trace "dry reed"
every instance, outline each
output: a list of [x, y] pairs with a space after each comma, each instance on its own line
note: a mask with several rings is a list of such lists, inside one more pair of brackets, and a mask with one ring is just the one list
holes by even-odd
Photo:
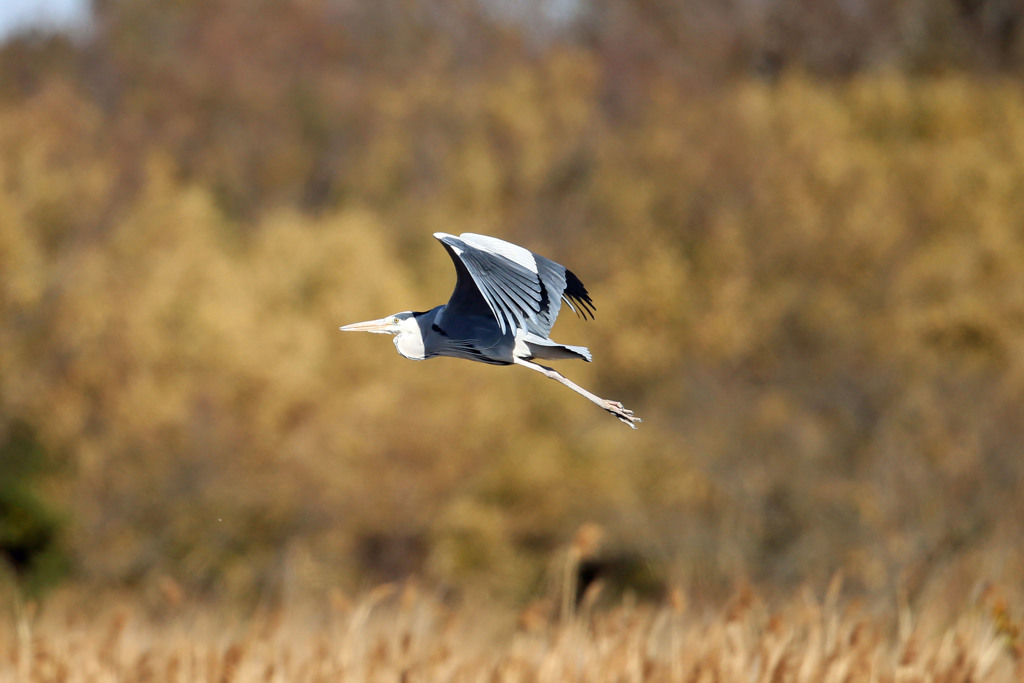
[[514, 620], [509, 612], [477, 604], [454, 607], [409, 585], [402, 590], [387, 584], [354, 601], [337, 595], [322, 606], [263, 610], [242, 619], [206, 606], [171, 604], [158, 616], [135, 600], [116, 601], [99, 610], [86, 610], [64, 599], [35, 615], [30, 610], [0, 623], [0, 681], [125, 681], [218, 683], [258, 681], [751, 681], [1016, 681], [1024, 674], [1018, 630], [1004, 601], [985, 592], [968, 607], [954, 614], [926, 607], [914, 613], [868, 608], [841, 599], [837, 581], [821, 600], [806, 591], [772, 605], [749, 587], [740, 588], [729, 603], [715, 608], [689, 608], [679, 594], [660, 605], [637, 604], [628, 599], [613, 609], [582, 614], [569, 620], [534, 614], [532, 620]]

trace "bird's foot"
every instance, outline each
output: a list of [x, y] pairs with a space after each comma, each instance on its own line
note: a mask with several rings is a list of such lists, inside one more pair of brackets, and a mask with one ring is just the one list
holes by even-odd
[[603, 408], [624, 423], [634, 429], [637, 429], [637, 423], [642, 422], [642, 419], [634, 416], [633, 411], [625, 408], [622, 404], [616, 401], [604, 400], [602, 404]]

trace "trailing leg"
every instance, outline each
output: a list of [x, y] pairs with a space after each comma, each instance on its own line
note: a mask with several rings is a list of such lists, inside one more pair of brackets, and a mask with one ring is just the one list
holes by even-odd
[[584, 396], [632, 428], [637, 429], [636, 423], [641, 422], [640, 418], [634, 416], [633, 411], [624, 408], [621, 403], [601, 398], [576, 384], [551, 368], [516, 357], [514, 363], [541, 373], [547, 377], [558, 381], [578, 393]]

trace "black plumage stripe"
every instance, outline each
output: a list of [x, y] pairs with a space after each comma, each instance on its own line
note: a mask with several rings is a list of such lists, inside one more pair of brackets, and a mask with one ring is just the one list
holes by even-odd
[[546, 316], [550, 311], [550, 299], [547, 288], [544, 284], [543, 280], [539, 280], [540, 284], [540, 291], [539, 310], [541, 314]]

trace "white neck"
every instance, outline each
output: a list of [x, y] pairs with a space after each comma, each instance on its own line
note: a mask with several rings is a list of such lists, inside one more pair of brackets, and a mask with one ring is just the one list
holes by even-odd
[[412, 360], [422, 360], [426, 358], [422, 332], [416, 318], [412, 317], [402, 321], [402, 330], [394, 338], [394, 343], [400, 355]]

